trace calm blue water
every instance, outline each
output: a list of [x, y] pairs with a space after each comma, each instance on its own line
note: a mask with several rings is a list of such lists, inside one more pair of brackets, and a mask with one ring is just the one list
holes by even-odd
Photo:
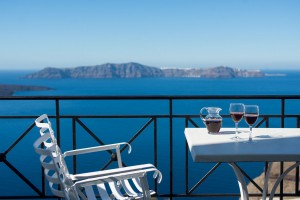
[[20, 92], [15, 95], [158, 95], [162, 94], [171, 95], [212, 95], [259, 94], [299, 94], [300, 91], [299, 84], [300, 71], [270, 71], [273, 73], [284, 73], [288, 76], [280, 77], [246, 78], [230, 79], [209, 79], [187, 78], [154, 78], [132, 79], [79, 79], [43, 80], [32, 79], [34, 80], [20, 78], [31, 72], [26, 71], [18, 72], [10, 72], [0, 71], [0, 84], [13, 84], [36, 85], [46, 86], [54, 89], [53, 91], [35, 92]]
[[[73, 79], [51, 80], [28, 80], [21, 77], [30, 72], [26, 71], [14, 72], [0, 71], [0, 84], [14, 84], [46, 86], [53, 89], [48, 91], [29, 91], [17, 92], [15, 96], [68, 95], [204, 95], [261, 95], [300, 95], [300, 71], [281, 71], [276, 73], [284, 73], [288, 76], [283, 76], [256, 78], [220, 79], [174, 78], [115, 79]], [[105, 114], [109, 115], [136, 114], [168, 114], [168, 102], [162, 101], [127, 101], [123, 102], [117, 101], [90, 101], [86, 104], [79, 101], [65, 101], [60, 104], [60, 114], [87, 115]], [[112, 121], [111, 119], [89, 120], [82, 119], [84, 123], [106, 143], [127, 141], [150, 119], [117, 119]], [[36, 185], [40, 185], [40, 180], [36, 179], [41, 173], [37, 156], [33, 152], [32, 144], [38, 133], [35, 128], [18, 144], [8, 153], [7, 160], [10, 162]], [[174, 119], [174, 165], [173, 169], [174, 179], [174, 193], [179, 194], [184, 192], [183, 182], [185, 181], [184, 170], [184, 157], [185, 139], [183, 134], [184, 126], [184, 119]], [[54, 103], [46, 101], [41, 102], [35, 101], [1, 101], [0, 115], [38, 115], [45, 113], [55, 115]], [[198, 193], [212, 193], [221, 192], [230, 193], [239, 192], [232, 170], [224, 164], [214, 172], [214, 176], [207, 179], [204, 184], [194, 192]], [[153, 124], [151, 124], [133, 144], [133, 153], [129, 155], [124, 155], [123, 159], [129, 164], [136, 164], [153, 162], [153, 156], [146, 153], [153, 152]], [[169, 175], [169, 150], [164, 147], [169, 144], [168, 120], [160, 119], [158, 123], [158, 143], [159, 155], [158, 166], [164, 174], [164, 181], [159, 187], [159, 193], [169, 193], [168, 183]], [[6, 151], [12, 144], [28, 127], [34, 121], [26, 119], [16, 126], [16, 120], [1, 120], [0, 127], [0, 152]], [[174, 114], [198, 114], [200, 109], [205, 106], [217, 106], [223, 109], [220, 114], [228, 114], [229, 103], [237, 100], [210, 100], [198, 101], [191, 100], [187, 101], [174, 101]], [[0, 189], [0, 194], [15, 195], [14, 185], [19, 184], [18, 195], [27, 194], [36, 194], [21, 181], [7, 166], [0, 163], [0, 180], [7, 180], [7, 184]], [[189, 157], [190, 173], [189, 189], [210, 169], [213, 164], [195, 164]], [[243, 103], [255, 103], [259, 105], [261, 114], [279, 114], [280, 101], [259, 100], [261, 101], [250, 100]], [[71, 148], [71, 120], [62, 120], [62, 149], [67, 150]], [[98, 144], [78, 126], [78, 147], [84, 147]], [[241, 163], [245, 171], [254, 177], [260, 174], [264, 168], [262, 163]], [[78, 158], [80, 163], [79, 169], [89, 170], [95, 168], [95, 164], [100, 162], [91, 158]], [[300, 101], [288, 100], [285, 113], [292, 114], [300, 114]], [[286, 120], [286, 127], [295, 127], [295, 119]], [[224, 119], [224, 126], [233, 126], [231, 119]], [[275, 127], [280, 127], [279, 121], [274, 120], [270, 124]], [[203, 126], [198, 117], [195, 122]], [[241, 121], [240, 127], [246, 127], [245, 123]]]

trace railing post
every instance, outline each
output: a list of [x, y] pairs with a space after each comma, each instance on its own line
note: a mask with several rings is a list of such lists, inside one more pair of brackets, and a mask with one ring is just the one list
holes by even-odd
[[[77, 149], [76, 143], [77, 139], [76, 130], [76, 119], [74, 118], [72, 118], [72, 131], [73, 129], [72, 134], [73, 134], [72, 137], [73, 138], [72, 143], [73, 147], [71, 148], [76, 149]], [[77, 156], [75, 156], [77, 155], [73, 156], [73, 168], [75, 175], [77, 172]]]
[[56, 123], [57, 131], [56, 129], [57, 137], [57, 142], [59, 146], [60, 144], [60, 111], [59, 104], [59, 100], [57, 97], [55, 100], [56, 116]]
[[[281, 128], [284, 128], [285, 124], [284, 125], [285, 111], [285, 100], [283, 97], [281, 100]], [[283, 179], [280, 184], [280, 200], [283, 200]], [[281, 161], [280, 164], [281, 162], [280, 169], [280, 174], [282, 174], [284, 170], [284, 162]]]
[[[154, 121], [154, 139], [153, 137], [154, 141], [154, 164], [157, 168], [158, 166], [158, 152], [157, 137], [157, 118], [155, 117], [151, 119], [155, 120]], [[159, 190], [158, 189], [158, 185], [156, 181], [155, 182], [155, 191]]]
[[[188, 149], [188, 145], [186, 140], [185, 142], [185, 192], [187, 195], [189, 191], [188, 190], [189, 175], [188, 170], [189, 165], [188, 160], [188, 155], [189, 157], [188, 152], [189, 154]], [[185, 120], [185, 128], [188, 128], [188, 117], [186, 117]]]
[[172, 200], [173, 196], [173, 110], [172, 99], [170, 96], [169, 101], [169, 115], [170, 119], [169, 117], [170, 123], [169, 121], [170, 125], [170, 142], [169, 140], [170, 144], [170, 199]]
[[[59, 99], [57, 98], [55, 98], [55, 102], [56, 116], [56, 124], [57, 130], [56, 128], [57, 138], [57, 143], [60, 147], [60, 112], [59, 103]], [[58, 200], [60, 200], [63, 198], [58, 198]]]
[[283, 97], [281, 100], [281, 128], [284, 128], [285, 124], [284, 120], [285, 114], [285, 100]]

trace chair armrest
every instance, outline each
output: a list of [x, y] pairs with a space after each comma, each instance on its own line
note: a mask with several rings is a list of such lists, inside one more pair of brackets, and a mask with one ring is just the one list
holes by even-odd
[[81, 154], [92, 153], [96, 152], [109, 150], [116, 149], [120, 149], [120, 146], [123, 145], [127, 145], [129, 147], [128, 152], [130, 155], [131, 151], [131, 145], [129, 143], [123, 142], [122, 143], [118, 143], [106, 145], [92, 147], [86, 148], [77, 149], [64, 152], [63, 155], [64, 157], [68, 156], [72, 156]]
[[112, 175], [120, 173], [134, 172], [139, 171], [149, 172], [153, 172], [153, 178], [157, 178], [157, 182], [160, 183], [162, 179], [162, 175], [160, 171], [152, 164], [140, 164], [142, 165], [137, 165], [125, 167], [110, 169], [105, 170], [101, 171], [90, 172], [86, 173], [74, 174], [69, 174], [71, 179], [74, 181], [85, 180], [83, 179], [91, 178], [95, 178], [99, 177]]

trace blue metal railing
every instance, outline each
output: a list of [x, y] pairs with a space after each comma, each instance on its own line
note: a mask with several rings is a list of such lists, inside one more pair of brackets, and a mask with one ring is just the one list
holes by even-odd
[[[34, 180], [23, 174], [9, 157], [11, 151], [32, 132], [36, 132], [33, 121], [40, 113], [49, 112], [49, 117], [55, 122], [56, 134], [59, 144], [62, 142], [62, 138], [67, 137], [62, 134], [62, 129], [65, 129], [65, 122], [71, 120], [71, 130], [72, 138], [71, 148], [77, 148], [79, 142], [78, 133], [83, 130], [98, 144], [104, 144], [103, 140], [90, 127], [89, 122], [97, 120], [110, 120], [123, 119], [142, 120], [140, 127], [129, 139], [128, 142], [132, 143], [137, 140], [143, 132], [151, 126], [153, 130], [152, 134], [153, 138], [153, 153], [152, 151], [153, 162], [159, 169], [161, 165], [164, 169], [164, 185], [154, 185], [158, 198], [180, 198], [197, 197], [202, 198], [219, 197], [238, 198], [239, 193], [235, 191], [228, 193], [206, 193], [199, 190], [208, 177], [213, 176], [213, 172], [221, 166], [221, 163], [217, 163], [208, 170], [198, 181], [191, 177], [191, 168], [195, 168], [199, 166], [191, 162], [190, 156], [186, 145], [181, 149], [175, 149], [174, 145], [178, 143], [179, 132], [182, 132], [184, 127], [197, 127], [203, 125], [198, 123], [198, 109], [194, 106], [190, 106], [191, 102], [198, 102], [201, 107], [212, 102], [226, 106], [229, 101], [243, 101], [264, 103], [263, 101], [276, 101], [278, 105], [272, 112], [262, 114], [256, 126], [272, 127], [274, 123], [269, 123], [275, 120], [277, 126], [285, 128], [288, 119], [296, 119], [294, 126], [299, 128], [300, 110], [292, 109], [293, 113], [287, 112], [287, 107], [290, 103], [294, 105], [300, 105], [300, 95], [243, 95], [245, 96], [234, 95], [226, 96], [220, 95], [210, 96], [206, 95], [204, 96], [62, 96], [0, 97], [0, 102], [19, 104], [28, 103], [28, 110], [33, 105], [35, 109], [32, 115], [29, 111], [24, 114], [16, 105], [17, 114], [12, 113], [5, 114], [5, 108], [0, 109], [0, 123], [12, 120], [22, 124], [24, 120], [30, 125], [21, 133], [15, 133], [18, 137], [5, 148], [0, 148], [0, 164], [3, 168], [7, 168], [23, 181], [30, 192], [22, 194], [18, 194], [12, 190], [11, 194], [3, 195], [0, 187], [0, 199], [42, 199], [55, 198], [47, 190], [46, 182], [41, 172], [40, 175], [40, 185]], [[89, 113], [80, 112], [80, 114], [71, 112], [72, 108], [65, 105], [71, 102], [78, 102], [82, 105], [90, 106], [92, 100], [94, 106], [99, 104], [103, 101], [114, 101], [116, 104], [130, 101], [139, 102], [145, 101], [147, 105], [142, 105], [141, 108], [146, 107], [151, 102], [155, 102], [155, 105], [159, 104], [163, 104], [163, 109], [157, 111], [150, 109], [149, 113], [144, 113], [139, 110], [134, 113], [130, 113], [130, 108], [124, 113], [102, 113], [97, 111], [94, 113]], [[297, 169], [295, 176], [295, 189], [293, 193], [288, 193], [283, 190], [283, 183], [281, 183], [280, 192], [277, 194], [281, 199], [286, 196], [300, 196], [299, 191], [299, 169]], [[174, 150], [184, 152], [184, 173], [181, 171], [175, 171], [174, 164], [176, 155]], [[179, 192], [177, 182], [174, 180], [175, 174], [184, 176], [184, 184], [181, 182], [179, 187], [185, 189]], [[245, 170], [243, 172], [247, 179], [261, 192], [261, 188]], [[73, 172], [77, 172], [79, 163], [75, 156], [72, 162]], [[161, 151], [160, 140], [164, 133], [164, 148], [168, 148], [167, 153]], [[103, 165], [102, 170], [108, 167], [114, 162], [113, 156]], [[221, 116], [229, 121], [230, 115], [226, 113]], [[169, 158], [166, 163], [162, 164], [163, 156]], [[252, 193], [251, 196], [260, 196], [262, 193]], [[187, 110], [182, 109], [182, 103], [186, 106]], [[281, 174], [283, 171], [284, 162], [281, 165]], [[38, 107], [36, 102], [43, 102]], [[0, 127], [6, 128], [5, 122]], [[0, 142], [0, 147], [6, 146]], [[2, 180], [2, 185], [7, 180]], [[191, 182], [196, 183], [191, 186]], [[163, 125], [159, 124], [163, 121]]]

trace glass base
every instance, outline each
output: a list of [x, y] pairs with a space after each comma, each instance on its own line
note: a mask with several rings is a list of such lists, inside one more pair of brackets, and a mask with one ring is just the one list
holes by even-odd
[[244, 139], [238, 136], [235, 136], [231, 138], [232, 140], [239, 141], [244, 140]]
[[257, 141], [252, 138], [250, 140], [249, 138], [245, 141], [248, 143], [257, 143]]

